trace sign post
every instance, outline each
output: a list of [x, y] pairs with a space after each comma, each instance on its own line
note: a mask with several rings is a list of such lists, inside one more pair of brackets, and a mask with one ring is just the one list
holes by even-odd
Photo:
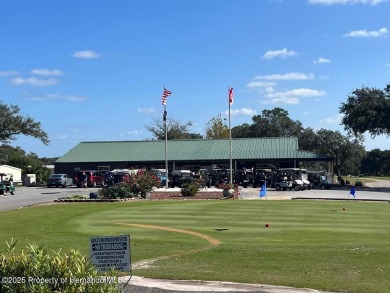
[[90, 238], [90, 251], [91, 261], [96, 267], [100, 271], [109, 271], [113, 269], [119, 271], [125, 272], [128, 271], [132, 271], [131, 263], [130, 240], [130, 235], [120, 235], [118, 236], [95, 236]]

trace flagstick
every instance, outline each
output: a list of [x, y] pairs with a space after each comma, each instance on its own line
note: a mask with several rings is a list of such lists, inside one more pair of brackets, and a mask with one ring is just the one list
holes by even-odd
[[268, 218], [268, 208], [267, 195], [265, 195], [266, 209], [266, 222], [265, 227], [268, 228], [269, 227]]
[[343, 208], [343, 210], [346, 210], [346, 206], [349, 201], [349, 198], [351, 194], [349, 194], [347, 200], [344, 205]]

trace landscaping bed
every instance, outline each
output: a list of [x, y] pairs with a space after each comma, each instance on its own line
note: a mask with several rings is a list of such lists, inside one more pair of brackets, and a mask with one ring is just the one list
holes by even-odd
[[202, 191], [198, 192], [193, 196], [183, 196], [180, 191], [155, 191], [150, 193], [150, 195], [149, 199], [152, 200], [173, 200], [194, 199], [220, 199], [224, 196], [222, 196], [222, 191], [210, 191], [212, 192]]

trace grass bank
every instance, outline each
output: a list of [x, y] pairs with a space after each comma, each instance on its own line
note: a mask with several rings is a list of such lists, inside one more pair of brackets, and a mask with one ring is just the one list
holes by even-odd
[[160, 201], [83, 204], [65, 204], [40, 206], [0, 213], [1, 237], [0, 250], [5, 249], [5, 241], [14, 238], [19, 240], [19, 247], [23, 247], [29, 243], [42, 243], [52, 250], [75, 248], [88, 255], [89, 236], [127, 234], [131, 236], [132, 259], [133, 264], [146, 259], [159, 259], [148, 267], [135, 269], [133, 274], [155, 278], [213, 280], [280, 285], [311, 288], [332, 291], [361, 292], [388, 292], [390, 265], [390, 223], [389, 213], [390, 205], [386, 203], [349, 202], [345, 211], [341, 210], [344, 204], [337, 201], [269, 201], [268, 206], [269, 228], [265, 228], [266, 201], [223, 201], [219, 200], [189, 201]]

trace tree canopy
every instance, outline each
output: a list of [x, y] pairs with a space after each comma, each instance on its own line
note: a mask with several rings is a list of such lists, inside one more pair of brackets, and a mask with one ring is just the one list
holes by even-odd
[[221, 114], [220, 114], [215, 117], [214, 116], [211, 120], [207, 122], [206, 127], [206, 131], [205, 138], [208, 139], [228, 138], [229, 136], [229, 130], [228, 126], [224, 123], [224, 121], [221, 116]]
[[298, 136], [303, 129], [301, 122], [297, 120], [295, 121], [290, 118], [288, 111], [281, 108], [275, 108], [271, 110], [263, 110], [261, 115], [256, 115], [252, 117], [252, 124], [250, 125], [245, 123], [241, 125], [232, 128], [232, 137], [242, 138], [249, 137], [285, 137]]
[[342, 120], [345, 130], [356, 135], [368, 132], [374, 137], [383, 134], [390, 135], [390, 84], [383, 90], [372, 88], [364, 87], [354, 90], [351, 95], [348, 96], [346, 103], [342, 103], [339, 109], [343, 115]]
[[[189, 128], [193, 125], [192, 124], [191, 120], [184, 124], [177, 120], [169, 119], [168, 117], [167, 121], [167, 139], [171, 140], [172, 139], [200, 139], [202, 138], [201, 134], [191, 133]], [[156, 140], [165, 140], [165, 129], [164, 122], [160, 119], [154, 118], [153, 121], [154, 121], [153, 125], [145, 126], [147, 130], [151, 132]]]
[[23, 116], [19, 113], [21, 109], [17, 106], [11, 104], [7, 105], [0, 100], [0, 143], [8, 143], [16, 139], [20, 135], [24, 135], [33, 137], [38, 139], [42, 141], [45, 145], [49, 144], [48, 134], [41, 129], [41, 123], [36, 121], [32, 118], [28, 116]]

